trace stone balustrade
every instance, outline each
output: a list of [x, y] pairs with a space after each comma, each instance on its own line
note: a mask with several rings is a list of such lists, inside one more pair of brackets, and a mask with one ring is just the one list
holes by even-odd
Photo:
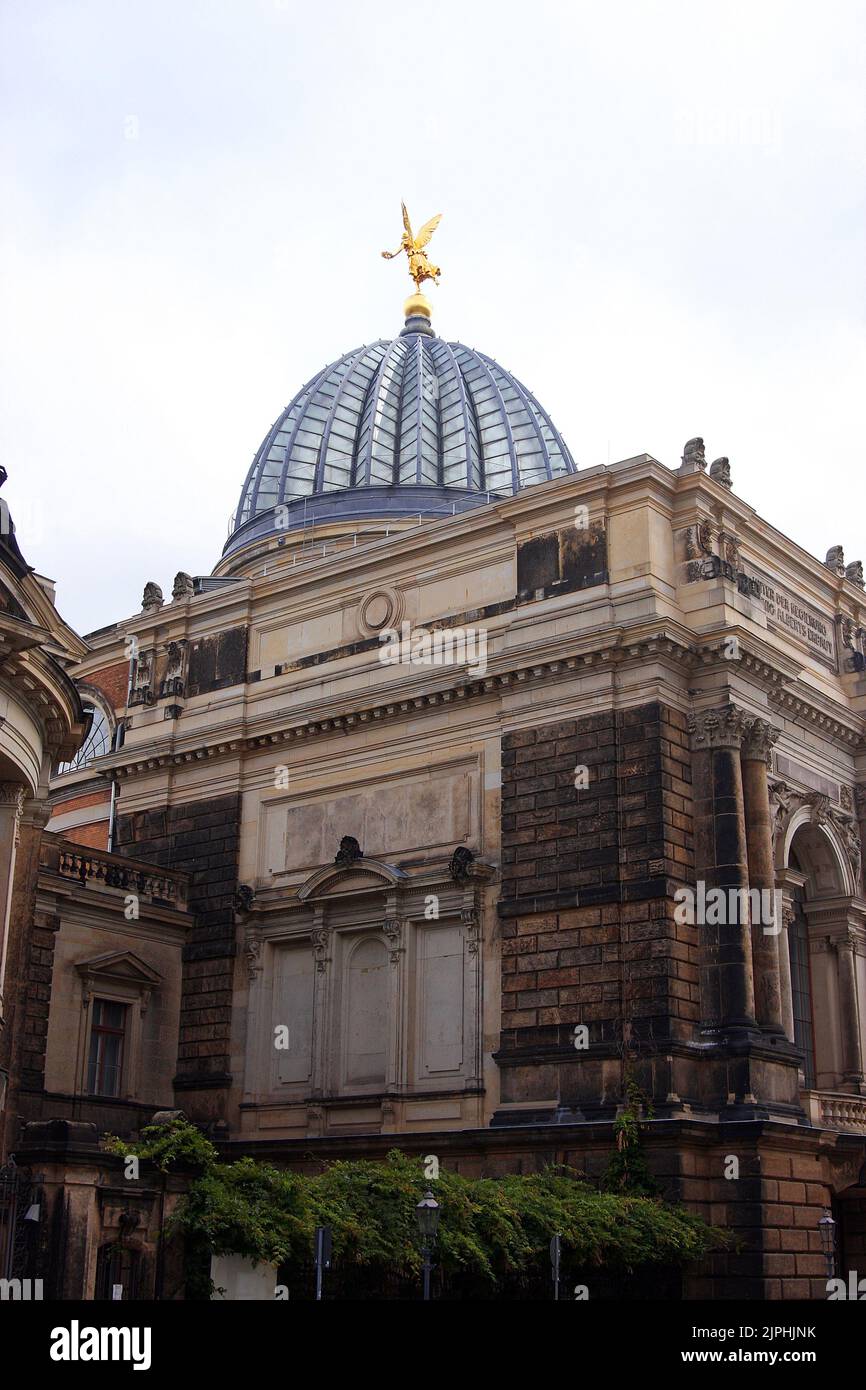
[[162, 868], [119, 855], [74, 844], [56, 837], [45, 837], [40, 854], [40, 867], [57, 873], [61, 878], [78, 881], [81, 885], [112, 889], [132, 893], [185, 910], [187, 901], [188, 875]]
[[808, 1107], [813, 1124], [820, 1127], [855, 1133], [866, 1133], [866, 1097], [842, 1093], [814, 1091], [807, 1093]]

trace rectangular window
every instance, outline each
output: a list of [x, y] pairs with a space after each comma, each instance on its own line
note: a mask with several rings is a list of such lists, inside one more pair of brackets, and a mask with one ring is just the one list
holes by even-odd
[[117, 1002], [101, 999], [94, 999], [89, 1052], [87, 1089], [90, 1094], [113, 1097], [120, 1096], [126, 1026], [127, 1006]]

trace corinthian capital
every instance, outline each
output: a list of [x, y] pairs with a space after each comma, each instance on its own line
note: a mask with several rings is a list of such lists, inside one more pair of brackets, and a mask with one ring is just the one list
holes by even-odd
[[780, 736], [780, 731], [767, 721], [760, 718], [754, 718], [749, 721], [744, 734], [742, 746], [742, 757], [746, 759], [757, 760], [770, 764], [773, 747]]
[[736, 705], [730, 703], [719, 708], [693, 712], [689, 718], [688, 726], [693, 750], [721, 748], [739, 748], [751, 719]]

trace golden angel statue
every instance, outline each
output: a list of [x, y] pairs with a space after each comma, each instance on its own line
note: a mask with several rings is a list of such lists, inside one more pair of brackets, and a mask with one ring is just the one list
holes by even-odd
[[400, 245], [395, 252], [385, 251], [381, 253], [384, 259], [391, 259], [399, 255], [401, 251], [405, 251], [409, 260], [409, 272], [419, 292], [423, 281], [429, 279], [438, 285], [441, 272], [439, 267], [432, 264], [424, 251], [441, 219], [441, 214], [435, 216], [424, 224], [416, 236], [413, 232], [405, 203], [401, 203], [404, 229]]

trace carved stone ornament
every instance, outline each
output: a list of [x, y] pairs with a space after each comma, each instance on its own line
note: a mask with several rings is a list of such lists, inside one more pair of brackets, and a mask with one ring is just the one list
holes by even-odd
[[840, 835], [853, 875], [855, 882], [859, 888], [862, 863], [862, 849], [859, 831], [856, 821], [852, 817], [834, 811], [829, 814]]
[[316, 967], [319, 973], [324, 973], [329, 959], [328, 951], [330, 938], [330, 929], [323, 924], [318, 926], [312, 931], [311, 936]]
[[194, 584], [191, 575], [185, 572], [178, 572], [175, 577], [172, 590], [172, 597], [173, 601], [180, 601], [194, 596]]
[[843, 547], [838, 545], [830, 548], [827, 553], [824, 563], [827, 568], [840, 577], [844, 577], [846, 572], [845, 567]]
[[811, 824], [819, 826], [825, 825], [830, 817], [830, 797], [817, 791], [802, 796], [802, 804], [811, 806]]
[[862, 864], [862, 846], [857, 822], [852, 815], [833, 809], [828, 796], [817, 791], [801, 792], [793, 789], [784, 782], [770, 783], [769, 793], [773, 819], [773, 836], [774, 852], [780, 834], [786, 829], [791, 819], [801, 807], [809, 807], [811, 811], [811, 824], [819, 826], [833, 825], [841, 840], [856, 882], [859, 884]]
[[855, 642], [856, 626], [852, 618], [845, 615], [839, 615], [838, 619], [842, 644], [845, 648], [855, 649]]
[[244, 949], [249, 980], [253, 981], [261, 971], [261, 936], [260, 929], [256, 927], [248, 927], [244, 939]]
[[389, 947], [389, 957], [392, 965], [398, 964], [402, 949], [402, 940], [403, 924], [400, 918], [386, 918], [383, 923], [382, 930], [388, 941]]
[[694, 712], [689, 718], [688, 725], [693, 749], [739, 748], [749, 724], [752, 722], [743, 710], [732, 703], [720, 708]]
[[478, 952], [480, 936], [480, 925], [477, 907], [469, 907], [461, 910], [461, 918], [463, 923], [465, 939], [468, 953], [474, 956]]
[[0, 782], [0, 805], [10, 806], [14, 807], [16, 816], [20, 816], [22, 811], [25, 797], [25, 785], [15, 782]]
[[843, 810], [848, 813], [852, 812], [854, 808], [854, 801], [852, 791], [846, 784], [840, 784], [840, 803]]
[[148, 581], [145, 586], [142, 601], [142, 611], [146, 613], [152, 613], [157, 611], [163, 606], [164, 602], [163, 593], [159, 585], [152, 581]]
[[741, 563], [741, 558], [737, 538], [725, 532], [721, 538], [722, 552], [724, 560], [734, 568], [732, 569], [739, 570]]
[[681, 462], [681, 471], [689, 473], [706, 470], [706, 462], [704, 441], [702, 437], [694, 437], [686, 442]]
[[703, 555], [712, 555], [712, 531], [708, 522], [698, 522], [686, 530], [685, 543], [686, 559], [691, 560], [699, 559]]
[[866, 587], [866, 581], [864, 581], [864, 567], [862, 561], [858, 560], [848, 564], [845, 568], [845, 576], [848, 581], [856, 585], [861, 589]]
[[862, 819], [866, 819], [866, 784], [859, 783], [854, 786], [854, 800], [858, 816]]
[[466, 847], [461, 845], [456, 847], [449, 863], [449, 873], [455, 882], [462, 883], [468, 880], [471, 866], [474, 860], [474, 853]]
[[770, 765], [773, 747], [780, 737], [780, 731], [774, 728], [768, 721], [758, 718], [749, 721], [744, 737], [742, 747], [742, 758], [760, 760]]
[[334, 860], [335, 865], [347, 867], [363, 858], [363, 852], [356, 838], [349, 836], [345, 836], [341, 838], [339, 849]]
[[730, 489], [732, 485], [731, 473], [729, 459], [723, 456], [717, 459], [710, 465], [709, 476], [721, 485]]
[[235, 891], [234, 900], [235, 911], [241, 913], [249, 913], [253, 907], [255, 895], [253, 888], [245, 884], [238, 884]]

